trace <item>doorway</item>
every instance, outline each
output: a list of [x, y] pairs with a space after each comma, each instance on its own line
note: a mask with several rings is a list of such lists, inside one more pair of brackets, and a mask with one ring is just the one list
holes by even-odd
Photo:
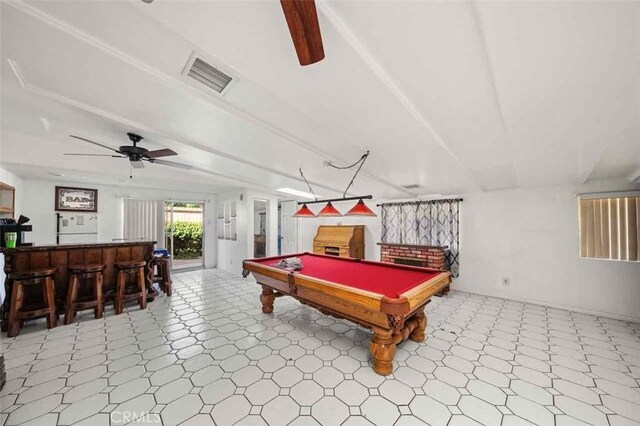
[[259, 258], [266, 257], [267, 253], [267, 243], [268, 239], [267, 234], [267, 209], [268, 203], [266, 200], [254, 199], [254, 249], [253, 258]]
[[204, 204], [195, 202], [165, 202], [165, 244], [170, 256], [172, 269], [202, 268], [204, 265], [203, 246], [204, 236]]
[[284, 255], [293, 254], [297, 252], [298, 226], [297, 219], [293, 216], [298, 208], [296, 201], [284, 201], [279, 204], [278, 214], [279, 214], [278, 222], [279, 228], [278, 255]]

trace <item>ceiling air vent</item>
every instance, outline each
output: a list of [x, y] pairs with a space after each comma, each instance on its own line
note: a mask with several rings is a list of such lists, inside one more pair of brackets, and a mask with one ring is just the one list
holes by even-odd
[[217, 93], [222, 94], [225, 89], [232, 82], [233, 78], [219, 69], [211, 65], [198, 57], [192, 56], [187, 64], [188, 70], [185, 75], [206, 86]]
[[402, 186], [406, 189], [416, 189], [420, 188], [420, 185], [418, 184], [411, 184]]

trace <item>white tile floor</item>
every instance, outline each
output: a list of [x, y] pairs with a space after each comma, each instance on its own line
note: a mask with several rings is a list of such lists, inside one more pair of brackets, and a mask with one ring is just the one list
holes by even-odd
[[368, 349], [370, 334], [350, 323], [329, 318], [289, 298], [278, 298], [273, 316], [260, 313], [259, 288], [251, 278], [243, 279], [217, 269], [174, 274], [174, 296], [153, 301], [144, 312], [134, 306], [118, 317], [110, 309], [103, 320], [95, 320], [89, 311], [79, 316], [79, 323], [44, 331], [42, 323], [29, 323], [16, 339], [2, 338], [9, 380], [0, 395], [1, 424], [78, 425], [123, 424], [136, 419], [147, 424], [232, 425], [412, 425], [416, 424], [447, 425], [467, 424], [506, 425], [534, 423], [544, 425], [561, 424], [628, 425], [640, 423], [640, 325], [452, 291], [446, 298], [435, 298], [428, 308], [428, 337], [426, 343], [403, 342], [396, 353], [394, 374], [385, 378], [377, 375], [370, 369]]

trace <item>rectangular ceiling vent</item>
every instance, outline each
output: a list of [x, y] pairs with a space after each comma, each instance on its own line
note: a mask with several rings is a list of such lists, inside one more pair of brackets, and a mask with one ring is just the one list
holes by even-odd
[[186, 75], [192, 79], [204, 85], [217, 93], [222, 94], [232, 81], [234, 79], [224, 72], [201, 59], [201, 58], [192, 56], [187, 64], [188, 69]]
[[411, 184], [402, 186], [406, 189], [416, 189], [420, 188], [420, 185], [418, 184]]

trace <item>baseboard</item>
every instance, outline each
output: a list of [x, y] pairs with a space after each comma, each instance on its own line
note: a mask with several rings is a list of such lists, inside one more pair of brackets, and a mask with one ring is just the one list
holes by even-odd
[[591, 315], [599, 317], [612, 319], [635, 323], [640, 323], [640, 317], [627, 316], [576, 307], [572, 306], [550, 303], [544, 301], [533, 299], [517, 297], [500, 297], [493, 294], [464, 290], [457, 290], [454, 285], [451, 290], [488, 297], [519, 302], [526, 303], [558, 309], [584, 314]]

